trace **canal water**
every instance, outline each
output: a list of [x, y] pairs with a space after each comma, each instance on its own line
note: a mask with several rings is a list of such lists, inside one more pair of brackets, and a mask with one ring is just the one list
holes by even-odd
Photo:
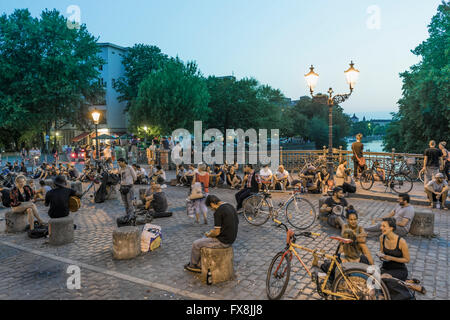
[[[372, 140], [374, 141], [367, 142], [363, 142], [364, 146], [364, 151], [367, 152], [384, 152], [382, 144], [384, 142], [381, 140]], [[351, 151], [351, 147], [352, 143], [349, 142], [348, 145], [347, 150]]]

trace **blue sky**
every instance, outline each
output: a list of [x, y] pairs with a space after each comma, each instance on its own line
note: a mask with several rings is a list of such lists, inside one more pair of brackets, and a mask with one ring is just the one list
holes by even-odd
[[346, 113], [373, 118], [390, 118], [389, 113], [397, 111], [397, 102], [401, 95], [401, 81], [398, 74], [419, 61], [410, 51], [428, 37], [427, 27], [441, 0], [283, 0], [130, 0], [124, 1], [86, 0], [0, 0], [0, 12], [10, 14], [17, 8], [28, 8], [33, 16], [38, 16], [42, 10], [56, 8], [68, 18], [67, 8], [71, 5], [77, 5], [81, 11], [81, 20], [92, 34], [100, 37], [99, 42], [109, 42], [123, 46], [132, 46], [136, 43], [156, 45], [166, 54], [179, 57], [184, 60], [196, 60], [204, 75], [229, 75], [233, 73], [237, 78], [254, 77], [260, 82], [280, 89], [288, 98], [297, 99], [309, 92], [303, 77], [312, 63], [320, 77], [316, 91], [326, 92], [331, 85], [336, 93], [346, 93], [348, 89], [343, 73], [348, 67], [350, 60], [354, 61], [361, 74], [352, 97], [342, 105]]

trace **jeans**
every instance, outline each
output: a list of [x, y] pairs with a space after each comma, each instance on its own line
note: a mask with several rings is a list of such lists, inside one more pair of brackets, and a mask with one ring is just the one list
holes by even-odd
[[133, 188], [131, 187], [128, 193], [126, 194], [121, 193], [121, 197], [125, 207], [126, 213], [128, 215], [129, 215], [133, 214], [134, 210], [134, 208], [132, 202], [132, 201], [134, 198]]
[[235, 194], [235, 198], [237, 203], [237, 210], [241, 209], [243, 201], [252, 194], [252, 192], [250, 188], [243, 188], [245, 189], [241, 190]]
[[191, 265], [200, 266], [201, 256], [201, 248], [205, 247], [210, 248], [227, 248], [231, 246], [232, 245], [225, 244], [221, 242], [216, 238], [210, 238], [204, 237], [206, 238], [199, 239], [194, 241], [192, 245], [191, 258], [191, 262], [190, 260]]

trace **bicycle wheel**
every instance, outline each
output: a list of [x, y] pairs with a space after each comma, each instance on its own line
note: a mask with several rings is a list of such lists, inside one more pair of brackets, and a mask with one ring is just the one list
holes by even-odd
[[361, 187], [365, 190], [370, 190], [372, 187], [374, 183], [374, 175], [372, 171], [373, 170], [366, 170], [362, 172], [360, 178], [360, 183]]
[[285, 291], [289, 282], [291, 266], [290, 262], [290, 258], [286, 255], [283, 259], [284, 252], [278, 252], [272, 260], [267, 272], [266, 283], [266, 291], [267, 295], [270, 300], [277, 300], [281, 298]]
[[306, 199], [299, 197], [293, 197], [287, 204], [285, 209], [285, 213], [287, 220], [293, 227], [301, 230], [306, 229], [313, 225], [316, 219], [316, 212], [311, 202]]
[[269, 204], [266, 199], [262, 196], [257, 194], [251, 196], [245, 200], [243, 206], [244, 210], [243, 214], [248, 223], [253, 224], [251, 225], [259, 226], [263, 224], [268, 220], [270, 216], [271, 208]]
[[357, 268], [353, 268], [344, 271], [345, 276], [355, 291], [357, 297], [349, 298], [353, 296], [353, 292], [349, 285], [345, 280], [344, 276], [339, 271], [332, 287], [332, 293], [339, 295], [345, 295], [348, 297], [343, 297], [332, 295], [333, 300], [390, 300], [389, 290], [381, 279], [377, 280], [376, 277], [368, 273], [363, 269]]
[[408, 193], [412, 190], [413, 186], [413, 183], [410, 177], [400, 173], [393, 175], [391, 182], [390, 180], [390, 187], [394, 192], [399, 193]]

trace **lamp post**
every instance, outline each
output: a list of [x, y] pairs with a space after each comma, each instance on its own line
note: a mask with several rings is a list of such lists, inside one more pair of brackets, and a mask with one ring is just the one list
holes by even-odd
[[345, 101], [349, 98], [352, 93], [357, 80], [359, 76], [359, 72], [356, 68], [355, 70], [353, 61], [351, 61], [349, 69], [344, 72], [346, 80], [349, 85], [351, 91], [347, 94], [341, 94], [333, 95], [333, 91], [331, 87], [328, 91], [328, 95], [324, 95], [320, 94], [314, 95], [314, 90], [317, 84], [319, 78], [318, 74], [314, 72], [314, 68], [312, 65], [310, 68], [310, 72], [305, 75], [305, 79], [309, 87], [311, 96], [314, 102], [328, 105], [329, 109], [329, 138], [327, 170], [332, 180], [334, 172], [333, 167], [333, 160], [332, 127], [333, 129], [332, 120], [332, 112], [334, 104], [339, 104]]
[[95, 125], [96, 137], [96, 158], [98, 161], [100, 153], [99, 152], [98, 131], [98, 125], [101, 114], [95, 108], [94, 110], [91, 115], [92, 115], [93, 120]]

